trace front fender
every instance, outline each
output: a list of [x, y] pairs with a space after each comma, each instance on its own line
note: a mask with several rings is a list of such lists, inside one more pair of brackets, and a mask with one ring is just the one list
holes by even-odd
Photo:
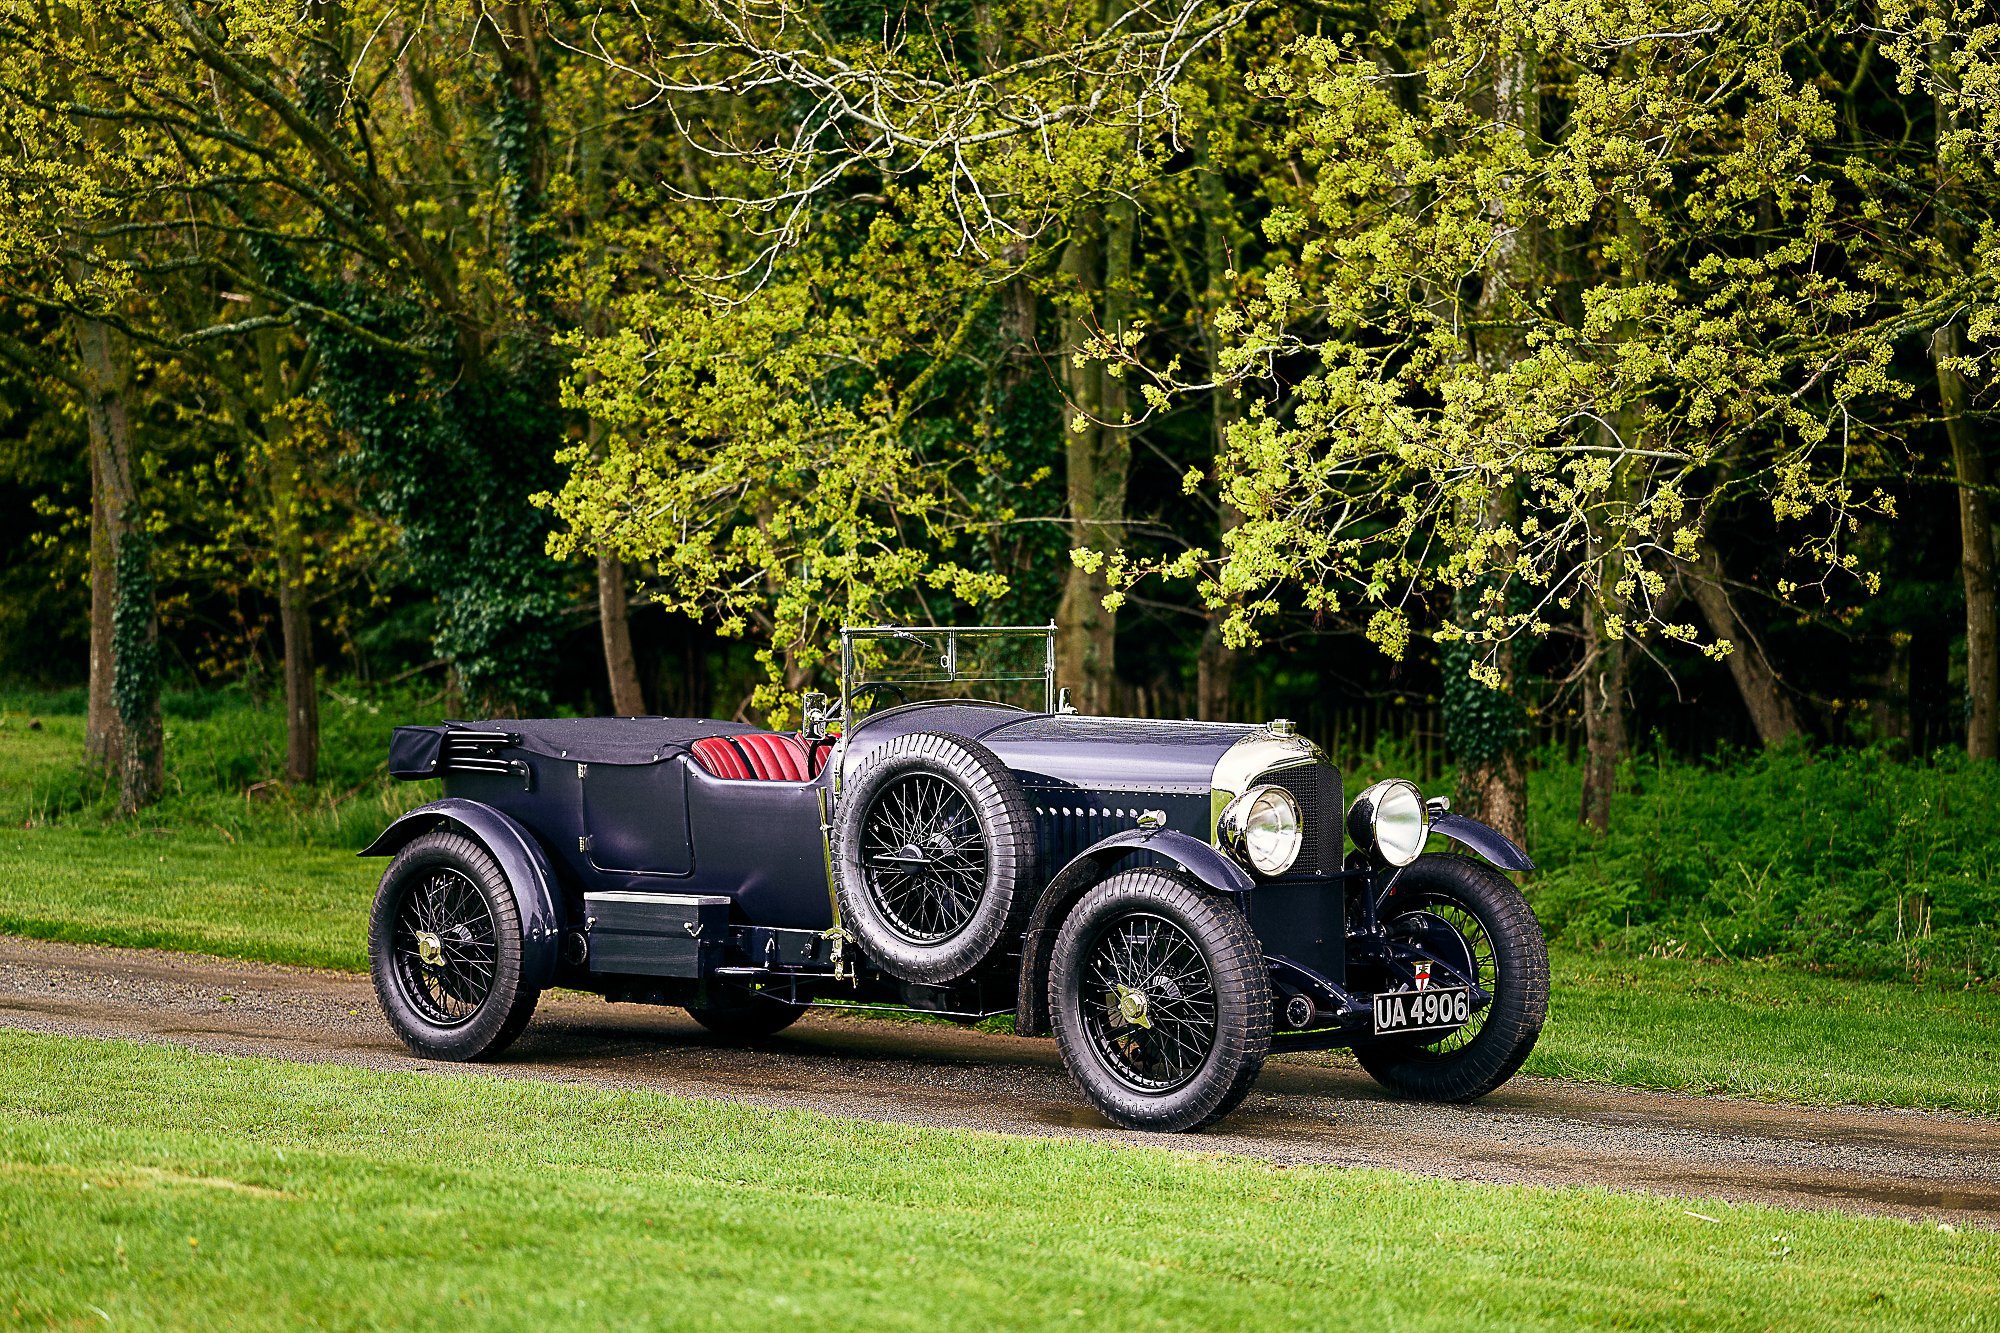
[[1046, 992], [1056, 935], [1067, 912], [1089, 889], [1108, 877], [1113, 864], [1137, 852], [1151, 852], [1175, 863], [1209, 889], [1241, 899], [1256, 883], [1233, 859], [1208, 844], [1177, 830], [1139, 828], [1117, 832], [1077, 854], [1046, 884], [1031, 913], [1024, 938], [1017, 996], [1016, 1031], [1023, 1036], [1046, 1035], [1051, 1029]]
[[416, 838], [442, 827], [457, 827], [485, 847], [499, 865], [514, 896], [523, 932], [523, 983], [537, 990], [547, 988], [555, 980], [562, 923], [554, 874], [539, 845], [520, 823], [490, 806], [461, 798], [446, 798], [407, 812], [358, 854], [363, 857], [391, 857]]
[[1484, 824], [1469, 817], [1448, 812], [1441, 812], [1431, 815], [1430, 831], [1468, 847], [1496, 866], [1506, 870], [1529, 871], [1535, 869], [1535, 864], [1518, 845], [1504, 835]]

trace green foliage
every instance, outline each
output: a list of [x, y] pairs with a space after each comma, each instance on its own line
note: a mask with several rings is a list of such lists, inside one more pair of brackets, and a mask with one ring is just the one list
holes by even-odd
[[1553, 759], [1535, 783], [1530, 829], [1539, 872], [1529, 880], [1532, 900], [1552, 935], [1571, 944], [1669, 956], [1776, 959], [1837, 975], [1912, 979], [1942, 987], [2000, 986], [2000, 769], [1945, 752], [1930, 764], [1899, 762], [1873, 749], [1810, 754], [1794, 750], [1738, 755], [1713, 765], [1643, 757], [1626, 764], [1609, 835], [1599, 839], [1574, 821], [1579, 770]]
[[1526, 709], [1521, 690], [1495, 689], [1478, 675], [1484, 651], [1481, 646], [1461, 636], [1437, 644], [1443, 679], [1442, 716], [1453, 759], [1466, 768], [1498, 764], [1519, 751], [1527, 738]]
[[[396, 526], [411, 577], [438, 602], [436, 650], [458, 670], [469, 692], [491, 711], [546, 709], [558, 638], [574, 599], [569, 574], [546, 557], [547, 524], [528, 496], [555, 477], [550, 452], [561, 431], [552, 378], [532, 357], [504, 358], [469, 383], [321, 325], [308, 334], [322, 358], [319, 389], [337, 424], [355, 440], [371, 497]], [[366, 318], [365, 298], [354, 298], [356, 318]]]
[[[1286, 112], [1290, 153], [1311, 173], [1306, 197], [1265, 217], [1266, 240], [1290, 251], [1249, 299], [1220, 315], [1229, 373], [1264, 392], [1231, 431], [1214, 483], [1243, 520], [1221, 544], [1173, 561], [1116, 561], [1112, 581], [1199, 574], [1206, 602], [1230, 609], [1229, 640], [1254, 642], [1261, 621], [1297, 606], [1317, 616], [1346, 615], [1399, 655], [1432, 589], [1459, 593], [1459, 608], [1437, 632], [1483, 645], [1470, 667], [1493, 686], [1499, 639], [1545, 636], [1587, 600], [1604, 610], [1607, 635], [1699, 638], [1668, 606], [1667, 578], [1696, 552], [1712, 513], [1728, 502], [1757, 502], [1784, 524], [1802, 568], [1866, 578], [1843, 538], [1859, 515], [1893, 508], [1887, 495], [1856, 481], [1852, 415], [1898, 401], [1903, 387], [1885, 372], [1904, 311], [1863, 271], [1874, 234], [1870, 213], [1826, 179], [1839, 128], [1819, 82], [1796, 66], [1829, 19], [1805, 6], [1532, 4], [1503, 1], [1446, 5], [1420, 20], [1404, 7], [1377, 12], [1370, 27], [1303, 38], [1253, 85]], [[1177, 378], [1127, 361], [1171, 402]], [[1302, 364], [1309, 373], [1292, 384], [1277, 369]]]
[[126, 728], [135, 730], [148, 722], [161, 692], [160, 662], [155, 625], [155, 601], [151, 536], [142, 528], [133, 528], [120, 544], [116, 557], [117, 594], [113, 612], [113, 645], [117, 666], [112, 684], [113, 701]]
[[[714, 617], [728, 636], [754, 631], [770, 676], [753, 705], [775, 717], [823, 658], [832, 630], [844, 623], [951, 621], [960, 607], [1005, 595], [1008, 579], [980, 557], [990, 528], [1014, 515], [1003, 494], [1014, 471], [1005, 455], [988, 448], [976, 421], [946, 397], [995, 302], [973, 266], [955, 264], [937, 241], [883, 219], [857, 238], [816, 237], [751, 294], [728, 302], [691, 301], [687, 293], [639, 288], [617, 300], [615, 331], [580, 344], [569, 399], [604, 427], [603, 439], [578, 444], [560, 456], [571, 472], [561, 491], [542, 497], [565, 525], [550, 547], [560, 557], [595, 548], [653, 567], [652, 594], [676, 612]], [[678, 239], [662, 232], [649, 243], [669, 247]]]

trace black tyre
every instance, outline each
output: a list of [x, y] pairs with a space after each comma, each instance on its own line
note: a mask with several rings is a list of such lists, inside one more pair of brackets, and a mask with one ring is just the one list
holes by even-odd
[[748, 989], [732, 990], [721, 994], [712, 994], [710, 1005], [687, 1007], [687, 1013], [700, 1025], [719, 1036], [735, 1041], [748, 1041], [769, 1037], [793, 1024], [804, 1014], [804, 1007], [784, 1003]]
[[1035, 879], [1037, 834], [1020, 783], [992, 752], [969, 739], [938, 733], [913, 733], [893, 739], [867, 754], [844, 784], [834, 827], [835, 884], [843, 921], [874, 965], [900, 980], [936, 984], [963, 976], [984, 961], [997, 943], [1023, 928]]
[[1388, 933], [1462, 940], [1478, 985], [1494, 997], [1461, 1028], [1442, 1036], [1393, 1038], [1356, 1045], [1355, 1052], [1361, 1066], [1386, 1088], [1402, 1096], [1424, 1101], [1457, 1102], [1472, 1100], [1500, 1086], [1520, 1068], [1536, 1042], [1546, 1014], [1549, 989], [1549, 968], [1545, 939], [1535, 915], [1518, 888], [1500, 872], [1482, 862], [1458, 855], [1424, 855], [1403, 871], [1383, 922]]
[[391, 863], [378, 887], [370, 922], [371, 969], [379, 1002], [393, 1030], [414, 1053], [439, 1060], [470, 1061], [496, 1056], [519, 1036], [533, 1014], [540, 992], [522, 985], [522, 930], [517, 906], [501, 869], [483, 846], [459, 832], [437, 831], [412, 840]]
[[1091, 1103], [1115, 1124], [1134, 1130], [1185, 1131], [1207, 1126], [1239, 1105], [1258, 1076], [1270, 1046], [1273, 1012], [1268, 973], [1258, 941], [1243, 913], [1230, 902], [1175, 871], [1145, 867], [1119, 873], [1089, 891], [1066, 918], [1054, 946], [1048, 1001], [1065, 1066]]

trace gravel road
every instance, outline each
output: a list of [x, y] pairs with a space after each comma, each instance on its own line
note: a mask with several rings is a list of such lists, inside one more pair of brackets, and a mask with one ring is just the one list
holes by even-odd
[[1929, 1113], [1813, 1108], [1644, 1092], [1522, 1077], [1474, 1106], [1438, 1107], [1391, 1101], [1355, 1068], [1306, 1056], [1274, 1058], [1247, 1104], [1210, 1131], [1184, 1137], [1118, 1131], [1086, 1108], [1063, 1072], [1053, 1043], [914, 1023], [813, 1014], [779, 1037], [746, 1049], [723, 1044], [676, 1011], [611, 1005], [588, 995], [550, 994], [524, 1038], [500, 1062], [469, 1068], [412, 1058], [387, 1031], [366, 977], [159, 952], [55, 945], [0, 937], [0, 1026], [66, 1034], [165, 1041], [204, 1051], [464, 1076], [541, 1078], [851, 1115], [875, 1120], [1252, 1155], [1284, 1163], [1385, 1167], [1456, 1179], [1549, 1185], [1584, 1184], [1712, 1200], [1772, 1203], [2000, 1227], [2000, 1121]]

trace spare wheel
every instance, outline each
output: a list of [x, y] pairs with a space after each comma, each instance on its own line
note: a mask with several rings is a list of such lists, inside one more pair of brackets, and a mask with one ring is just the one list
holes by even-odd
[[1022, 929], [1035, 885], [1036, 832], [1021, 785], [997, 756], [969, 738], [922, 732], [900, 736], [867, 753], [843, 784], [832, 835], [836, 886], [843, 922], [875, 965], [900, 980], [935, 984], [963, 976], [984, 961], [996, 944]]

